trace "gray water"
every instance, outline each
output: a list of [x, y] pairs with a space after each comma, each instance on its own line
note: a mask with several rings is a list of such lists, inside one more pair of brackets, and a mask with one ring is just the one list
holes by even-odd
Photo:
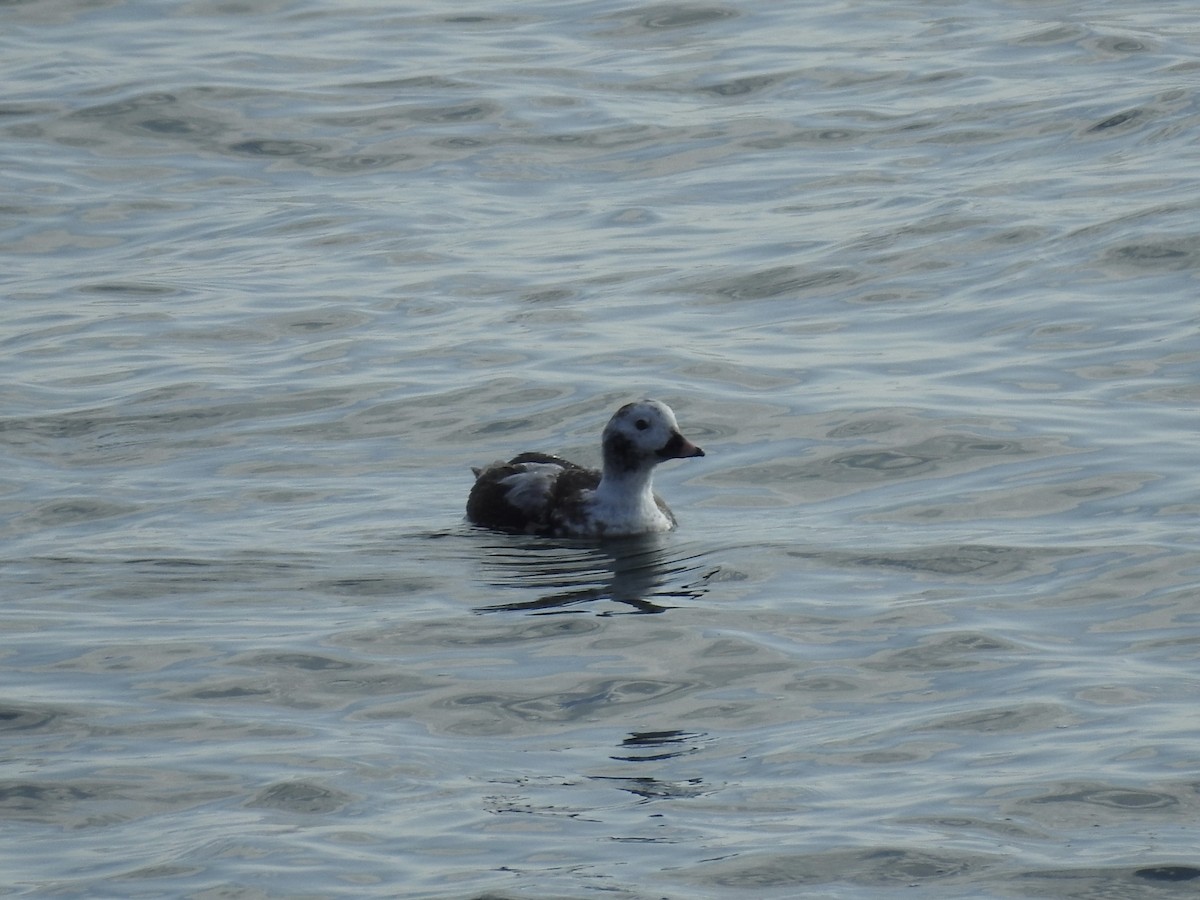
[[[1200, 24], [1193, 4], [1080, 1], [570, 4], [136, 3], [41, 0], [1, 7], [0, 186], [3, 190], [0, 448], [0, 894], [55, 897], [791, 898], [1194, 897], [1200, 877], [1200, 480], [1195, 462], [1200, 341]], [[534, 448], [595, 463], [599, 430], [616, 405], [645, 394], [666, 400], [708, 456], [662, 467], [656, 483], [682, 524], [669, 536], [597, 546], [490, 534], [462, 522], [470, 466]]]

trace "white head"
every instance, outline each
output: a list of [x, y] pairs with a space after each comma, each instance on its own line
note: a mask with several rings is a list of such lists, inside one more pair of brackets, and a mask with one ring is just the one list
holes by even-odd
[[705, 456], [704, 451], [680, 434], [673, 411], [661, 401], [646, 399], [622, 406], [609, 421], [603, 432], [602, 443], [605, 475], [620, 475], [640, 471], [649, 472], [657, 463], [670, 459]]

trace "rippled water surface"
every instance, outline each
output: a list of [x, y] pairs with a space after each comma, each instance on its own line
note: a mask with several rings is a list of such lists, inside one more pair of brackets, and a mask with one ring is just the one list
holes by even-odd
[[[0, 733], [0, 894], [63, 897], [886, 897], [1185, 897], [1200, 885], [1200, 540], [1196, 454], [1200, 241], [1200, 26], [1192, 3], [973, 2], [400, 4], [90, 2], [44, 0], [4, 4], [0, 160], [4, 311], [0, 326]], [[533, 448], [596, 463], [598, 430], [618, 403], [646, 394], [668, 401], [707, 457], [664, 466], [656, 482], [682, 524], [670, 535], [598, 545], [488, 534], [461, 521], [471, 466]]]

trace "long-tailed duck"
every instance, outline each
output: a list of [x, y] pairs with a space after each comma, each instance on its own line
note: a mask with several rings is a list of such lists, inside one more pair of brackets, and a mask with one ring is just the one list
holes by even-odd
[[653, 467], [664, 460], [705, 456], [704, 451], [681, 435], [673, 411], [663, 402], [647, 399], [623, 405], [611, 418], [602, 434], [603, 471], [586, 468], [554, 456], [533, 452], [522, 453], [507, 462], [497, 461], [483, 468], [474, 468], [476, 479], [467, 502], [467, 518], [475, 524], [504, 531], [556, 537], [615, 537], [669, 531], [677, 524], [669, 508], [652, 490]]

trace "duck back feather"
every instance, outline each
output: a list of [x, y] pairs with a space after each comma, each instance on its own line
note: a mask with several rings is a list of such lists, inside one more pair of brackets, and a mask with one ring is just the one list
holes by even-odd
[[473, 523], [498, 530], [545, 535], [565, 534], [567, 530], [564, 523], [581, 515], [583, 499], [599, 485], [602, 475], [599, 470], [586, 468], [556, 456], [527, 451], [506, 462], [499, 461], [476, 471], [476, 481], [468, 497], [467, 516]]

